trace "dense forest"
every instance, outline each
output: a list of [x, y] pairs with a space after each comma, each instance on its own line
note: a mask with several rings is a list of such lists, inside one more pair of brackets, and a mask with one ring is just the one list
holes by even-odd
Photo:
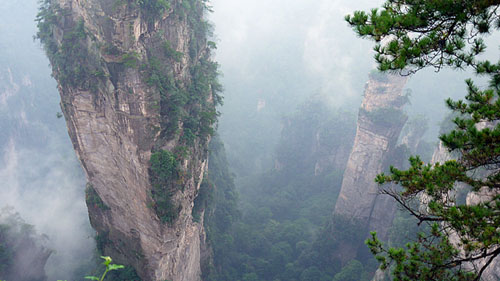
[[328, 221], [331, 215], [333, 199], [337, 196], [341, 182], [345, 163], [336, 163], [335, 155], [346, 158], [354, 137], [355, 119], [352, 113], [337, 111], [325, 105], [319, 97], [314, 97], [309, 101], [303, 104], [290, 116], [284, 117], [282, 134], [275, 153], [275, 166], [242, 184], [239, 189], [240, 195], [241, 216], [236, 219], [232, 218], [232, 227], [217, 238], [220, 242], [215, 245], [214, 269], [206, 280], [313, 280], [317, 277], [318, 269], [306, 255], [318, 255], [317, 250], [307, 254], [321, 229]]
[[76, 1], [50, 0], [11, 0], [0, 8], [0, 180], [0, 280], [39, 281], [54, 280], [241, 281], [498, 280], [500, 264], [499, 206], [500, 74], [496, 48], [500, 18], [498, 1], [387, 1], [383, 4], [364, 0], [342, 3], [323, 0], [312, 3], [307, 1], [225, 0], [98, 0]]

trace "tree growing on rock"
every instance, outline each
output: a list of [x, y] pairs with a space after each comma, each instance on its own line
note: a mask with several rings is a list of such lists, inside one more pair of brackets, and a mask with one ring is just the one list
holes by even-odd
[[[367, 241], [367, 245], [380, 263], [381, 269], [391, 268], [394, 280], [479, 280], [484, 272], [500, 254], [500, 121], [500, 63], [481, 59], [479, 55], [487, 49], [482, 37], [500, 29], [499, 0], [387, 0], [380, 9], [374, 9], [369, 12], [356, 11], [353, 15], [346, 16], [346, 20], [358, 35], [375, 41], [375, 59], [381, 71], [398, 72], [405, 76], [426, 67], [432, 67], [438, 70], [444, 67], [462, 69], [470, 66], [479, 76], [486, 76], [490, 82], [488, 86], [480, 88], [471, 80], [466, 81], [468, 93], [462, 101], [447, 100], [447, 106], [459, 115], [454, 120], [455, 127], [451, 132], [441, 135], [440, 139], [445, 147], [458, 158], [442, 163], [424, 164], [418, 156], [410, 158], [411, 167], [407, 170], [401, 170], [391, 167], [389, 174], [379, 174], [375, 180], [380, 184], [392, 182], [401, 185], [402, 191], [383, 186], [381, 192], [393, 197], [399, 204], [418, 220], [418, 224], [426, 224], [430, 226], [426, 233], [419, 233], [415, 241], [402, 248], [387, 248], [378, 239], [375, 232]], [[459, 204], [456, 199], [456, 188], [464, 186], [482, 197], [473, 204]]]

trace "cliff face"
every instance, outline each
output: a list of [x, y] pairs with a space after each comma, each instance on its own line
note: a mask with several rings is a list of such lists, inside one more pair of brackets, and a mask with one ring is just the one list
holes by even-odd
[[[200, 238], [203, 234], [203, 224], [193, 221], [191, 211], [207, 164], [207, 145], [216, 116], [215, 105], [220, 99], [215, 92], [219, 87], [216, 81], [216, 64], [210, 61], [206, 37], [208, 25], [203, 19], [204, 3], [198, 0], [147, 0], [143, 1], [75, 0], [47, 0], [42, 6], [39, 18], [39, 37], [46, 48], [61, 95], [61, 105], [73, 144], [87, 177], [87, 204], [92, 225], [98, 233], [98, 248], [117, 262], [132, 265], [143, 280], [179, 280], [192, 281], [200, 279]], [[155, 155], [155, 168], [150, 166]]]
[[[344, 174], [341, 190], [334, 209], [334, 216], [341, 216], [354, 222], [367, 231], [376, 231], [381, 239], [385, 239], [393, 218], [396, 206], [389, 196], [378, 195], [379, 186], [373, 181], [377, 174], [381, 172], [394, 162], [394, 154], [398, 138], [407, 119], [402, 110], [403, 105], [407, 102], [402, 92], [406, 82], [406, 77], [393, 76], [371, 75], [365, 89], [364, 99], [359, 112], [357, 129], [353, 147]], [[348, 255], [356, 255], [354, 251]]]

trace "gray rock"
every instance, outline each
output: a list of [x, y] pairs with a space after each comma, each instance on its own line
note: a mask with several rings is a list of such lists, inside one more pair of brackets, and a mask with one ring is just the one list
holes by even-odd
[[[99, 80], [89, 90], [58, 84], [62, 100], [61, 104], [71, 139], [89, 182], [107, 208], [101, 208], [95, 204], [89, 204], [89, 214], [92, 225], [103, 240], [105, 254], [112, 256], [116, 263], [132, 265], [143, 280], [200, 281], [200, 237], [204, 237], [203, 223], [193, 222], [191, 211], [207, 165], [207, 155], [206, 142], [197, 141], [182, 164], [186, 174], [183, 180], [183, 188], [175, 193], [173, 199], [183, 208], [174, 224], [163, 224], [151, 207], [151, 188], [148, 171], [150, 155], [153, 148], [172, 149], [179, 144], [178, 136], [164, 140], [158, 131], [160, 124], [159, 94], [142, 79], [141, 67], [123, 67], [122, 56], [110, 54], [102, 49], [107, 45], [114, 46], [123, 54], [135, 54], [140, 62], [146, 61], [148, 52], [160, 52], [158, 38], [169, 41], [173, 49], [184, 54], [179, 60], [170, 60], [174, 79], [188, 83], [190, 78], [189, 68], [204, 52], [203, 47], [194, 59], [189, 56], [191, 35], [188, 20], [175, 14], [172, 8], [160, 18], [151, 22], [145, 20], [138, 8], [130, 8], [115, 1], [93, 0], [80, 1], [55, 0], [62, 7], [71, 12], [55, 26], [54, 37], [60, 42], [72, 24], [83, 20], [86, 31], [90, 34], [87, 45], [88, 53], [96, 58], [104, 72]], [[181, 3], [177, 0], [171, 1], [172, 7]], [[60, 70], [54, 67], [55, 78]], [[207, 102], [212, 103], [211, 97]]]
[[[379, 195], [379, 187], [374, 181], [376, 175], [386, 169], [391, 160], [391, 153], [394, 149], [402, 129], [407, 119], [402, 110], [404, 103], [403, 87], [407, 81], [406, 77], [394, 76], [385, 76], [379, 77], [372, 75], [366, 86], [364, 97], [359, 114], [355, 141], [344, 174], [341, 190], [334, 209], [334, 216], [343, 216], [357, 222], [364, 229], [368, 231], [376, 231], [381, 239], [385, 239], [396, 209], [396, 204], [389, 196]], [[357, 245], [343, 251], [350, 254], [341, 258], [347, 259], [355, 257]]]

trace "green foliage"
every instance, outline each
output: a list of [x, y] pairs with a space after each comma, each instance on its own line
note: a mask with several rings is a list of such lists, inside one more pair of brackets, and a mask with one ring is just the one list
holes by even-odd
[[[187, 85], [182, 81], [174, 79], [174, 76], [169, 64], [164, 64], [158, 58], [152, 57], [149, 60], [149, 65], [145, 66], [146, 82], [157, 89], [160, 95], [160, 111], [162, 118], [162, 136], [166, 139], [171, 139], [181, 132], [180, 139], [182, 143], [192, 147], [197, 139], [201, 144], [205, 144], [209, 136], [214, 133], [213, 127], [217, 121], [218, 113], [216, 110], [216, 106], [222, 103], [222, 98], [217, 93], [223, 90], [217, 79], [218, 75], [218, 64], [209, 60], [208, 57], [204, 57], [190, 67], [191, 80]], [[183, 128], [178, 128], [181, 123]]]
[[8, 239], [7, 234], [8, 236], [9, 226], [4, 224], [0, 224], [0, 276], [4, 276], [8, 267], [11, 265], [12, 261], [13, 250], [7, 243]]
[[181, 81], [176, 81], [171, 70], [168, 65], [163, 65], [159, 59], [155, 57], [149, 57], [149, 65], [143, 65], [142, 67], [146, 77], [145, 81], [148, 85], [156, 88], [160, 96], [160, 113], [162, 116], [161, 124], [162, 134], [165, 138], [170, 139], [177, 135], [179, 128], [179, 122], [184, 112], [184, 107], [186, 103], [187, 95], [182, 86]]
[[[233, 176], [229, 170], [224, 148], [219, 136], [215, 135], [211, 140], [209, 146], [209, 162], [207, 179], [201, 184], [205, 186], [200, 190], [195, 202], [195, 210], [199, 213], [203, 210], [205, 211], [204, 222], [207, 236], [207, 240], [213, 251], [213, 265], [209, 260], [205, 260], [202, 264], [202, 279], [218, 281], [227, 280], [228, 273], [219, 271], [222, 268], [226, 269], [228, 264], [232, 262], [232, 255], [227, 253], [233, 248], [234, 240], [230, 232], [234, 224], [240, 217], [240, 212], [237, 207], [237, 194]], [[208, 200], [203, 198], [208, 197]]]
[[177, 160], [174, 154], [169, 151], [163, 150], [152, 154], [150, 159], [152, 184], [155, 186], [165, 186], [170, 184], [176, 181], [179, 177], [179, 165]]
[[[340, 262], [332, 263], [332, 245], [338, 243], [336, 239], [325, 240], [333, 236], [329, 228], [323, 231], [323, 226], [331, 216], [331, 209], [341, 184], [343, 167], [336, 168], [326, 165], [323, 172], [315, 172], [315, 166], [322, 157], [335, 153], [336, 149], [350, 149], [355, 132], [355, 119], [353, 114], [329, 109], [323, 100], [314, 98], [299, 107], [296, 112], [285, 119], [280, 143], [276, 148], [276, 162], [280, 163], [280, 168], [271, 170], [248, 179], [240, 179], [242, 214], [241, 218], [234, 215], [236, 210], [235, 195], [221, 192], [221, 187], [235, 185], [231, 182], [219, 180], [232, 177], [229, 172], [218, 172], [211, 169], [228, 164], [213, 155], [215, 141], [210, 144], [211, 154], [209, 161], [209, 178], [214, 184], [215, 212], [209, 207], [205, 213], [205, 221], [208, 237], [214, 250], [214, 263], [204, 267], [212, 270], [204, 270], [203, 280], [218, 281], [249, 280], [298, 280], [331, 281], [334, 275], [341, 270]], [[361, 232], [353, 230], [334, 234], [338, 238], [344, 234], [352, 238]], [[363, 238], [358, 238], [360, 244]]]
[[141, 15], [146, 21], [150, 25], [154, 24], [155, 21], [160, 19], [171, 7], [171, 0], [114, 0], [113, 7], [115, 9], [120, 6], [128, 5], [129, 7], [136, 8], [140, 8]]
[[[183, 133], [181, 136], [181, 140], [188, 145], [192, 145], [194, 136], [204, 145], [209, 136], [214, 134], [214, 126], [217, 121], [219, 114], [216, 110], [216, 106], [222, 104], [222, 98], [217, 94], [222, 91], [222, 87], [218, 81], [218, 64], [209, 60], [207, 57], [202, 57], [198, 63], [192, 66], [190, 71], [192, 80], [187, 89], [188, 98], [187, 105], [189, 109], [188, 114], [183, 117]], [[213, 100], [209, 102], [209, 97]]]
[[111, 257], [107, 256], [103, 256], [100, 258], [104, 259], [103, 265], [104, 263], [105, 267], [105, 270], [101, 276], [102, 277], [90, 276], [86, 276], [85, 279], [96, 280], [100, 281], [104, 281], [107, 274], [109, 272], [114, 270], [123, 269], [124, 267], [123, 265], [111, 264], [112, 260]]
[[[424, 164], [419, 157], [410, 157], [410, 169], [402, 170], [391, 167], [389, 175], [381, 174], [375, 179], [379, 184], [394, 183], [403, 186], [401, 193], [387, 187], [381, 191], [395, 198], [420, 224], [427, 224], [432, 229], [427, 233], [420, 233], [415, 241], [403, 247], [385, 248], [374, 234], [367, 242], [370, 249], [380, 262], [383, 270], [391, 266], [394, 280], [479, 280], [483, 272], [500, 253], [500, 239], [498, 233], [500, 222], [500, 172], [498, 168], [500, 164], [500, 98], [500, 64], [481, 59], [477, 56], [485, 51], [486, 45], [481, 37], [500, 27], [497, 12], [500, 1], [418, 1], [412, 0], [398, 1], [388, 0], [381, 10], [375, 9], [370, 13], [358, 12], [345, 18], [359, 35], [368, 37], [378, 42], [385, 37], [389, 42], [383, 46], [379, 44], [375, 47], [377, 61], [381, 70], [413, 72], [421, 68], [430, 66], [439, 69], [446, 66], [457, 68], [472, 66], [478, 75], [488, 76], [490, 84], [484, 89], [480, 89], [470, 80], [466, 81], [468, 93], [464, 100], [454, 101], [447, 99], [447, 105], [455, 112], [454, 127], [443, 130], [440, 139], [445, 147], [456, 155], [458, 159], [434, 164]], [[457, 200], [457, 186], [465, 186], [476, 192], [480, 191], [489, 194], [484, 200], [474, 205], [465, 205], [463, 200]], [[424, 207], [414, 204], [414, 198], [426, 198], [427, 203]], [[448, 237], [453, 234], [457, 242], [451, 243]], [[473, 268], [470, 263], [477, 264]]]
[[[102, 276], [102, 272], [106, 272], [106, 267], [105, 263], [101, 263], [100, 260], [104, 254], [106, 247], [112, 247], [112, 242], [109, 238], [109, 232], [102, 232], [95, 235], [96, 250], [93, 256], [86, 266], [82, 270], [86, 275], [91, 276]], [[134, 268], [128, 265], [124, 265], [120, 270], [116, 270], [108, 271], [103, 281], [141, 281], [141, 279], [138, 275]]]
[[105, 279], [105, 281], [125, 281], [123, 280], [130, 281], [140, 281], [142, 280], [138, 275], [134, 268], [130, 266], [123, 266], [125, 267], [121, 270], [116, 271], [112, 271], [108, 273]]
[[[401, 1], [390, 0], [385, 2], [381, 9], [374, 9], [369, 12], [357, 11], [352, 15], [346, 16], [346, 20], [360, 36], [370, 38], [378, 43], [374, 48], [376, 52], [375, 59], [379, 65], [379, 70], [401, 70], [411, 67], [412, 72], [427, 66], [435, 67], [439, 69], [444, 66], [449, 66], [460, 68], [469, 65], [479, 65], [475, 57], [486, 49], [484, 42], [479, 36], [487, 34], [498, 27], [496, 12], [498, 1], [456, 1], [452, 0], [432, 1], [407, 0]], [[384, 38], [389, 38], [388, 42], [383, 45], [379, 43]]]
[[410, 241], [420, 232], [428, 232], [428, 229], [423, 229], [417, 225], [418, 220], [409, 214], [409, 213], [402, 210], [398, 210], [396, 214], [391, 227], [389, 231], [388, 244], [391, 247], [403, 247]]
[[40, 40], [54, 69], [55, 77], [63, 87], [67, 86], [88, 89], [93, 88], [96, 82], [93, 78], [98, 78], [103, 76], [98, 74], [103, 73], [100, 64], [97, 60], [94, 55], [90, 54], [87, 47], [87, 43], [89, 36], [85, 29], [83, 19], [75, 23], [66, 23], [62, 40], [59, 45], [53, 33], [56, 26], [63, 26], [61, 23], [64, 16], [68, 11], [59, 7], [51, 1], [46, 0], [41, 3], [38, 15], [36, 19], [38, 28], [36, 38]]
[[97, 233], [95, 237], [96, 247], [97, 251], [101, 254], [103, 254], [107, 245], [111, 243], [111, 242], [109, 239], [109, 232], [100, 232], [102, 233]]
[[333, 281], [355, 281], [362, 280], [363, 266], [359, 261], [355, 260], [351, 260], [345, 267], [343, 267], [341, 271], [334, 276]]
[[154, 21], [159, 19], [166, 11], [170, 9], [171, 5], [169, 0], [134, 0], [135, 1], [134, 3], [140, 7], [143, 14], [147, 20], [149, 24], [152, 24]]
[[[21, 217], [19, 213], [15, 212], [13, 208], [9, 207], [0, 208], [0, 279], [5, 280], [19, 280], [29, 278], [34, 281], [39, 281], [46, 280], [46, 276], [44, 276], [44, 271], [37, 268], [24, 268], [23, 264], [37, 264], [45, 265], [46, 259], [51, 255], [51, 250], [46, 249], [43, 242], [47, 237], [44, 235], [38, 235], [35, 230], [34, 226], [26, 223]], [[25, 271], [19, 271], [20, 268]]]
[[[162, 138], [168, 140], [180, 135], [182, 145], [193, 146], [198, 140], [201, 145], [206, 145], [209, 136], [214, 133], [213, 127], [217, 121], [218, 113], [215, 107], [222, 104], [222, 97], [218, 94], [223, 90], [218, 80], [218, 64], [210, 60], [210, 48], [206, 40], [209, 30], [209, 25], [204, 19], [204, 13], [207, 9], [204, 1], [196, 0], [186, 0], [176, 5], [173, 9], [182, 19], [186, 19], [189, 25], [190, 36], [189, 41], [190, 57], [189, 70], [189, 78], [181, 80], [175, 77], [172, 67], [174, 62], [181, 62], [184, 54], [175, 50], [170, 41], [163, 39], [160, 46], [148, 51], [148, 62], [142, 66], [146, 82], [151, 86], [155, 87], [160, 96], [161, 132]], [[162, 49], [161, 53], [155, 50]]]
[[197, 222], [200, 222], [202, 212], [208, 208], [210, 203], [214, 199], [213, 197], [214, 193], [213, 188], [214, 188], [212, 183], [208, 180], [204, 179], [201, 184], [199, 189], [198, 194], [194, 201], [194, 205], [192, 211], [193, 220]]
[[113, 55], [116, 56], [120, 54], [120, 51], [117, 46], [114, 45], [109, 43], [106, 43], [103, 48], [104, 53], [109, 55]]
[[71, 56], [75, 56], [80, 59], [85, 60], [89, 55], [84, 44], [87, 37], [83, 22], [83, 20], [76, 25], [72, 31], [65, 33], [62, 44], [57, 53], [53, 57], [53, 64], [59, 67], [60, 72], [57, 76], [58, 81], [63, 85], [76, 86], [87, 77], [90, 71]]
[[181, 175], [179, 160], [172, 152], [165, 150], [161, 150], [152, 154], [150, 160], [150, 179], [152, 186], [151, 194], [153, 202], [152, 207], [155, 211], [160, 219], [164, 223], [173, 223], [177, 218], [182, 207], [174, 201], [172, 197], [181, 185], [182, 180]]
[[134, 52], [127, 53], [123, 55], [122, 54], [121, 61], [127, 68], [136, 68], [138, 67], [138, 63], [139, 55], [138, 53], [134, 51]]
[[183, 0], [180, 6], [173, 10], [178, 15], [181, 20], [186, 19], [190, 27], [191, 33], [191, 37], [189, 49], [189, 55], [191, 59], [195, 60], [199, 56], [200, 52], [208, 47], [209, 50], [213, 48], [214, 46], [213, 42], [207, 42], [206, 37], [211, 34], [211, 26], [209, 22], [203, 16], [206, 11], [211, 11], [209, 7], [206, 5], [208, 1], [201, 0]]
[[446, 233], [441, 233], [439, 224], [433, 223], [431, 235], [419, 234], [417, 242], [407, 243], [405, 247], [385, 249], [378, 239], [375, 232], [372, 232], [372, 238], [367, 240], [367, 245], [380, 263], [380, 269], [386, 270], [392, 263], [392, 273], [394, 280], [415, 280], [415, 278], [420, 278], [417, 280], [476, 280], [477, 275], [473, 272], [468, 272], [462, 269], [454, 270], [455, 264], [454, 259], [460, 255], [460, 251], [450, 242]]
[[[210, 135], [214, 133], [214, 126], [217, 120], [218, 114], [216, 106], [222, 103], [222, 98], [218, 93], [223, 90], [217, 80], [218, 72], [218, 65], [210, 60], [210, 52], [206, 40], [208, 29], [199, 26], [208, 26], [202, 17], [206, 8], [204, 1], [194, 0], [187, 0], [179, 3], [175, 3], [173, 9], [182, 19], [186, 19], [189, 25], [190, 35], [189, 77], [178, 78], [173, 69], [174, 63], [181, 63], [184, 55], [176, 50], [172, 43], [159, 35], [159, 45], [148, 50], [146, 62], [140, 68], [146, 83], [157, 91], [160, 101], [154, 106], [159, 106], [160, 120], [160, 142], [174, 139], [178, 137], [179, 141], [173, 153], [164, 150], [153, 153], [151, 157], [150, 177], [152, 185], [152, 206], [163, 223], [173, 223], [177, 218], [182, 207], [176, 203], [173, 197], [179, 188], [183, 186], [183, 175], [181, 171], [179, 162], [189, 153], [190, 149], [206, 145]], [[200, 215], [207, 207], [212, 191], [208, 182], [203, 182], [193, 209], [193, 216], [195, 220], [200, 220]], [[142, 9], [149, 11], [155, 5], [161, 4], [165, 10], [170, 8], [164, 5], [167, 1], [144, 1], [140, 3]], [[156, 15], [149, 18], [150, 22]]]
[[[180, 208], [172, 198], [179, 186], [182, 186], [182, 175], [178, 161], [187, 156], [190, 149], [199, 146], [206, 146], [208, 139], [214, 132], [214, 128], [218, 115], [216, 106], [222, 104], [222, 99], [219, 93], [223, 90], [218, 81], [218, 64], [210, 60], [210, 51], [207, 45], [207, 28], [201, 29], [200, 26], [206, 26], [202, 15], [206, 9], [204, 1], [194, 0], [187, 0], [175, 4], [174, 11], [182, 11], [182, 16], [187, 20], [190, 27], [190, 50], [195, 50], [190, 54], [188, 78], [177, 78], [171, 65], [181, 62], [184, 55], [173, 47], [171, 42], [159, 36], [159, 45], [148, 50], [146, 62], [140, 68], [146, 83], [157, 91], [159, 98], [159, 110], [161, 118], [160, 123], [160, 141], [167, 141], [178, 137], [179, 142], [173, 154], [167, 151], [156, 152], [152, 154], [150, 175], [153, 188], [151, 193], [153, 201], [152, 205], [163, 222], [172, 222], [177, 218]], [[193, 215], [197, 218], [206, 205], [205, 201], [209, 197], [206, 189], [207, 185], [203, 184]], [[149, 4], [144, 1], [140, 6], [149, 10], [153, 1]]]
[[180, 62], [183, 56], [183, 53], [175, 50], [171, 45], [170, 41], [166, 40], [163, 46], [166, 58], [167, 57], [173, 59], [177, 62]]
[[85, 198], [87, 206], [91, 207], [98, 208], [104, 211], [110, 209], [102, 200], [92, 185], [93, 184], [88, 183], [86, 188], [85, 191]]

